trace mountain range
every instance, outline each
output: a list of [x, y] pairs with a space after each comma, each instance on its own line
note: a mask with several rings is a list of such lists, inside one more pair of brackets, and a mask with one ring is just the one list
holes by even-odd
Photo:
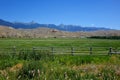
[[63, 31], [73, 32], [86, 31], [93, 31], [106, 30], [111, 30], [113, 29], [98, 27], [84, 27], [77, 25], [66, 25], [62, 24], [58, 25], [52, 24], [41, 24], [34, 22], [33, 21], [28, 23], [20, 22], [11, 22], [0, 19], [0, 25], [4, 26], [8, 26], [12, 27], [16, 29], [33, 29], [42, 27], [43, 29], [43, 27], [46, 28], [55, 29]]

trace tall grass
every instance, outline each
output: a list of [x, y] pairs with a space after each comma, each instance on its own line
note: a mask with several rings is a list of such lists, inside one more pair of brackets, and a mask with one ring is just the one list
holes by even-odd
[[[107, 56], [94, 56], [96, 55], [91, 56], [87, 55], [88, 56], [81, 56], [63, 55], [52, 55], [52, 57], [49, 57], [49, 55], [40, 53], [42, 54], [42, 59], [34, 59], [34, 57], [33, 55], [33, 59], [25, 59], [23, 58], [19, 59], [15, 58], [11, 59], [11, 57], [9, 62], [8, 62], [3, 59], [0, 61], [2, 66], [1, 65], [0, 72], [0, 79], [6, 80], [8, 78], [11, 80], [11, 79], [26, 80], [38, 80], [40, 79], [45, 80], [43, 79], [50, 80], [54, 80], [58, 79], [63, 80], [67, 79], [68, 80], [77, 80], [84, 79], [82, 80], [88, 79], [99, 80], [103, 79], [112, 80], [120, 79], [119, 74], [120, 76], [119, 69], [120, 71], [119, 65], [120, 67], [120, 63], [117, 61], [120, 61], [120, 57], [119, 55]], [[22, 67], [19, 67], [19, 65], [16, 69], [15, 66], [17, 65], [19, 64], [23, 64]], [[17, 57], [20, 55], [17, 55], [13, 57]], [[2, 73], [6, 72], [5, 73], [5, 74]], [[17, 59], [16, 61], [14, 60]], [[5, 62], [5, 66], [4, 64]]]

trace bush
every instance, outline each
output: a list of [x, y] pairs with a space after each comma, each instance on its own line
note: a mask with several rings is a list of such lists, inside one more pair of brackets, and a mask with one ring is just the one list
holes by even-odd
[[120, 39], [120, 36], [93, 36], [89, 37], [89, 38], [102, 39]]

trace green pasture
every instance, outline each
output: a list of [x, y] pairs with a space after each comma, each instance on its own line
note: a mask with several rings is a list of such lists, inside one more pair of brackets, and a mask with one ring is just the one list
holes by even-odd
[[[97, 55], [103, 53], [107, 54], [109, 50], [110, 46], [111, 47], [115, 49], [120, 50], [120, 42], [119, 40], [101, 39], [88, 39], [72, 38], [68, 38], [64, 39], [60, 38], [51, 38], [47, 39], [0, 39], [0, 80], [120, 80], [120, 55], [115, 54], [113, 55]], [[92, 47], [93, 54], [98, 54], [96, 55], [78, 55], [64, 54], [60, 54], [66, 50], [72, 51], [71, 50], [72, 47], [76, 52], [80, 52], [84, 54], [87, 53], [89, 54], [90, 50], [89, 52], [90, 47]], [[54, 48], [54, 51], [57, 51], [57, 55], [51, 54], [52, 48]]]
[[104, 39], [88, 39], [72, 38], [65, 38], [67, 39], [61, 38], [49, 38], [47, 39], [0, 39], [0, 48], [9, 48], [15, 46], [19, 48], [25, 48], [40, 47], [62, 47], [66, 46], [71, 47], [113, 47], [117, 48], [115, 47], [120, 47], [120, 40], [116, 40]]

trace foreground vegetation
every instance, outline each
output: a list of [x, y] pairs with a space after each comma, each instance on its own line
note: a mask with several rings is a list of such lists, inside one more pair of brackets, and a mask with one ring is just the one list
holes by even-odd
[[[41, 50], [43, 51], [33, 52], [33, 51], [16, 53], [7, 51], [6, 53], [2, 52], [0, 54], [0, 80], [119, 80], [120, 78], [120, 55], [76, 55], [60, 54], [56, 55], [52, 54], [51, 53], [48, 49], [47, 51]], [[96, 47], [119, 47], [120, 45], [118, 40], [108, 40], [84, 39], [30, 39], [32, 40], [24, 39], [1, 39], [0, 42], [0, 47], [1, 49], [15, 46], [18, 48], [31, 48], [34, 46], [38, 46], [36, 47], [43, 46], [49, 46], [47, 47], [55, 46], [59, 47], [70, 46], [89, 47], [91, 46]]]
[[62, 55], [55, 55], [45, 54], [41, 53], [43, 54], [38, 54], [37, 56], [29, 55], [29, 58], [24, 58], [26, 57], [25, 55], [19, 56], [5, 56], [0, 57], [0, 79], [3, 80], [40, 80], [66, 80], [87, 80], [85, 79], [91, 80], [89, 79], [96, 80], [119, 80], [120, 78], [120, 55], [104, 56], [80, 56]]

